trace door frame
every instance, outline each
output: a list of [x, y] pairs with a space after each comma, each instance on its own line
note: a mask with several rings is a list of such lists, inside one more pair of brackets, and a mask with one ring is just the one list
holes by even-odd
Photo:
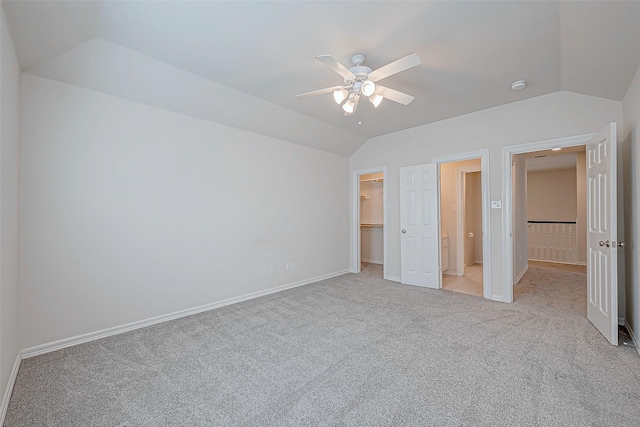
[[[489, 148], [480, 150], [444, 156], [435, 157], [431, 161], [436, 164], [436, 170], [438, 194], [437, 201], [437, 211], [439, 228], [438, 231], [439, 241], [441, 241], [441, 193], [441, 185], [440, 168], [443, 163], [447, 163], [463, 161], [467, 160], [480, 159], [481, 163], [480, 169], [481, 175], [482, 196], [483, 252], [483, 297], [487, 299], [501, 300], [492, 294], [492, 283], [491, 279], [492, 275], [491, 248], [490, 209], [490, 172], [489, 174], [490, 167], [489, 163], [490, 153]], [[439, 243], [439, 260], [442, 256], [441, 252], [442, 246]]]
[[464, 167], [456, 168], [457, 190], [457, 203], [456, 222], [457, 226], [456, 241], [456, 270], [457, 276], [464, 276], [465, 237], [464, 235], [465, 213], [466, 183], [466, 174], [469, 173], [480, 172], [482, 177], [482, 172], [481, 167], [475, 166], [468, 166]]
[[576, 146], [585, 145], [596, 133], [587, 134], [540, 141], [503, 147], [502, 152], [502, 184], [504, 205], [502, 214], [503, 230], [503, 264], [502, 274], [503, 278], [503, 294], [502, 301], [509, 303], [513, 302], [513, 288], [514, 284], [513, 271], [514, 244], [513, 237], [513, 197], [512, 188], [513, 178], [512, 159], [513, 155], [545, 150], [556, 148], [566, 148]]
[[358, 274], [361, 270], [361, 240], [360, 217], [360, 176], [375, 173], [382, 173], [383, 179], [383, 277], [384, 279], [388, 279], [388, 262], [387, 237], [388, 233], [387, 222], [387, 165], [355, 170], [352, 172], [351, 195], [351, 206], [352, 216], [351, 225], [351, 266], [350, 271]]

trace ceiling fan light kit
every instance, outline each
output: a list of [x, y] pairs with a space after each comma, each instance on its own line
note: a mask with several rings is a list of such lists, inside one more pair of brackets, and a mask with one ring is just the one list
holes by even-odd
[[333, 92], [334, 99], [336, 103], [340, 105], [341, 104], [348, 98], [349, 92], [345, 89], [340, 89]]
[[353, 99], [349, 99], [342, 107], [345, 112], [350, 114], [354, 112], [355, 102]]
[[376, 108], [379, 106], [383, 99], [383, 96], [382, 96], [378, 94], [374, 94], [373, 96], [369, 97], [370, 102], [372, 103], [375, 108]]
[[422, 63], [417, 54], [412, 53], [374, 71], [363, 64], [366, 59], [364, 55], [359, 54], [352, 56], [353, 67], [348, 69], [330, 55], [320, 55], [315, 58], [339, 74], [344, 78], [344, 86], [337, 86], [296, 95], [301, 98], [332, 92], [335, 102], [342, 107], [346, 115], [351, 115], [355, 113], [361, 95], [367, 97], [376, 109], [385, 97], [386, 98], [407, 106], [415, 97], [377, 84], [375, 82], [418, 65]]
[[361, 88], [360, 89], [363, 95], [369, 97], [374, 94], [376, 87], [375, 83], [370, 80], [365, 80], [362, 84]]

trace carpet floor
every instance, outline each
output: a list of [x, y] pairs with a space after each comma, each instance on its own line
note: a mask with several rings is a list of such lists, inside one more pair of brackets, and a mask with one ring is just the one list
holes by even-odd
[[351, 274], [23, 360], [9, 405], [5, 426], [303, 426], [379, 426], [637, 426], [640, 419], [640, 358], [634, 347], [612, 347], [586, 319], [586, 274], [534, 265], [514, 290], [515, 302], [507, 304], [443, 290], [432, 290], [386, 281], [370, 271]]

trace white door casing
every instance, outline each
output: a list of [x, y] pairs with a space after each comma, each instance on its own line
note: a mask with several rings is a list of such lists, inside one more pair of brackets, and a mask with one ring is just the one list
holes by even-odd
[[611, 123], [588, 142], [586, 147], [587, 177], [587, 283], [588, 290], [587, 303], [587, 317], [606, 338], [614, 345], [618, 345], [618, 288], [617, 253], [618, 249], [617, 226], [617, 210], [616, 123]]
[[435, 163], [416, 166], [400, 168], [400, 175], [401, 259], [401, 283], [427, 287], [436, 289], [440, 287], [439, 249], [440, 245], [438, 229], [437, 200], [438, 194]]

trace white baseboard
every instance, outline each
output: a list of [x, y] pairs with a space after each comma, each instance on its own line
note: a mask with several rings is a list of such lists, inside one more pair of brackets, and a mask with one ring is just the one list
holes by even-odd
[[379, 264], [382, 265], [384, 261], [361, 258], [362, 263], [363, 262], [375, 264]]
[[313, 283], [348, 273], [349, 269], [340, 271], [268, 289], [192, 308], [154, 317], [118, 326], [55, 341], [27, 348], [22, 350], [22, 358], [28, 358], [91, 341], [150, 326], [156, 324], [192, 315], [248, 300], [287, 290], [293, 288]]
[[624, 325], [629, 333], [632, 339], [633, 343], [636, 347], [636, 350], [640, 356], [640, 347], [633, 330], [628, 322], [625, 319]]
[[6, 386], [1, 403], [0, 410], [0, 426], [3, 426], [10, 399], [20, 365], [23, 356], [20, 350], [17, 355], [11, 372], [9, 378], [9, 380]]
[[401, 282], [401, 278], [399, 277], [388, 275], [387, 277], [387, 281], [388, 280], [396, 282]]
[[457, 276], [457, 272], [455, 271], [449, 270], [447, 270], [443, 272], [443, 274]]
[[504, 301], [501, 295], [492, 295], [491, 298], [491, 300], [499, 302], [504, 302]]
[[527, 265], [526, 265], [522, 272], [519, 274], [514, 282], [514, 285], [518, 284], [521, 279], [528, 270], [529, 266]]

